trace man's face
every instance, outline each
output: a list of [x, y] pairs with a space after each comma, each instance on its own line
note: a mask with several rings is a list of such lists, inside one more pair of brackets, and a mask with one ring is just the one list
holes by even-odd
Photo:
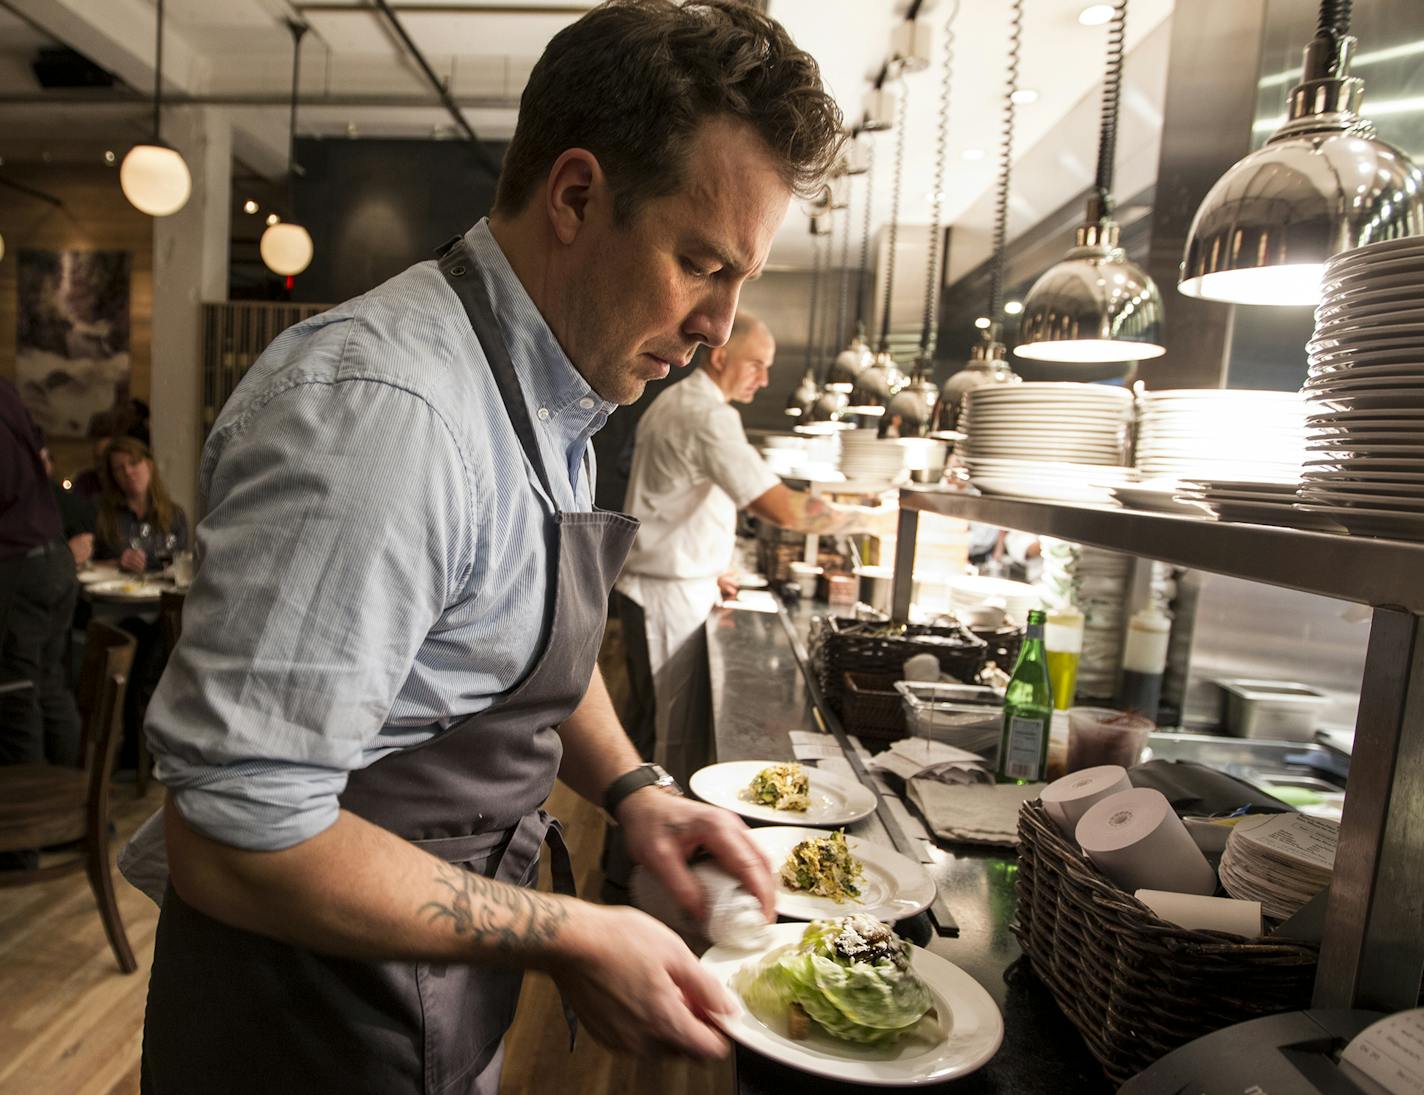
[[587, 217], [569, 251], [565, 270], [570, 288], [558, 334], [566, 353], [593, 389], [606, 400], [626, 405], [636, 401], [649, 381], [665, 377], [671, 368], [688, 365], [698, 345], [722, 346], [728, 338], [744, 280], [759, 275], [774, 237], [786, 214], [792, 192], [780, 178], [760, 138], [742, 123], [717, 119], [704, 123], [693, 141], [685, 184], [678, 193], [646, 202], [622, 226], [613, 222], [611, 199], [589, 203]]
[[775, 341], [767, 327], [758, 325], [740, 335], [714, 354], [715, 371], [719, 385], [731, 401], [744, 404], [751, 403], [757, 392], [767, 386], [770, 369], [774, 363]]

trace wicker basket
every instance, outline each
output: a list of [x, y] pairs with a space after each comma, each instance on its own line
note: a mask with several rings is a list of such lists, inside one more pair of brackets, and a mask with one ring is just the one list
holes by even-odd
[[973, 634], [987, 643], [986, 661], [993, 661], [1006, 673], [1011, 674], [1015, 666], [1026, 632], [1024, 628], [1011, 625], [989, 630], [973, 629]]
[[865, 739], [883, 741], [895, 741], [907, 736], [907, 727], [901, 697], [894, 687], [899, 674], [886, 674], [845, 672], [844, 679], [842, 722], [847, 733]]
[[964, 683], [974, 683], [985, 660], [987, 644], [961, 626], [907, 626], [901, 634], [891, 635], [877, 634], [884, 624], [836, 617], [821, 617], [811, 632], [810, 657], [820, 686], [829, 704], [838, 717], [844, 718], [845, 673], [852, 672], [901, 679], [905, 659], [919, 653], [930, 653], [937, 657], [942, 671]]
[[1260, 1016], [1309, 1007], [1318, 956], [1315, 945], [1283, 940], [1244, 941], [1235, 935], [1183, 929], [1160, 920], [1145, 905], [1116, 887], [1061, 835], [1037, 800], [1024, 803], [1019, 816], [1019, 870], [1016, 884], [1017, 910], [1012, 929], [1035, 969], [1112, 1081], [1120, 1085], [1174, 1048], [1214, 1030]]

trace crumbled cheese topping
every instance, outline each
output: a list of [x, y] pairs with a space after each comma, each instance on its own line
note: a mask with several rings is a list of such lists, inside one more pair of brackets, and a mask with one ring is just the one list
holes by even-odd
[[856, 914], [843, 918], [840, 922], [841, 931], [835, 938], [833, 946], [837, 953], [848, 960], [873, 962], [888, 957], [901, 960], [903, 956], [899, 940], [889, 926], [865, 914]]

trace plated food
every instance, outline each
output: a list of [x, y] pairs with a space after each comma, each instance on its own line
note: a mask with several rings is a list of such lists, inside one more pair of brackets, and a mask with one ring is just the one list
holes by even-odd
[[[768, 759], [726, 762], [708, 766], [694, 773], [689, 781], [689, 789], [701, 800], [727, 809], [749, 819], [821, 827], [848, 825], [874, 812], [877, 800], [874, 792], [852, 777], [780, 760]], [[778, 795], [777, 801], [789, 802], [790, 808], [755, 800], [752, 790], [753, 779], [774, 768], [799, 771], [805, 780], [804, 790], [787, 778], [777, 790], [798, 792], [788, 796]], [[798, 794], [805, 794], [805, 805], [801, 805]]]
[[889, 925], [860, 914], [810, 923], [797, 943], [783, 946], [738, 972], [732, 985], [752, 1012], [765, 1021], [785, 1024], [791, 1039], [805, 1040], [814, 1025], [832, 1038], [867, 1045], [891, 1044], [913, 1034], [931, 1041], [941, 1041], [944, 1035], [929, 988], [910, 966], [910, 944], [900, 939]]
[[845, 1082], [884, 1086], [936, 1084], [973, 1071], [994, 1056], [1002, 1040], [1004, 1023], [992, 998], [972, 977], [947, 960], [907, 942], [873, 919], [853, 915], [804, 924], [770, 925], [756, 950], [714, 946], [702, 956], [703, 966], [731, 991], [739, 1010], [718, 1020], [729, 1037], [745, 1047], [801, 1071]]
[[860, 912], [888, 922], [904, 920], [927, 908], [936, 898], [936, 884], [927, 867], [887, 846], [852, 835], [799, 826], [766, 826], [749, 830], [748, 835], [777, 875], [775, 907], [779, 916], [805, 921], [839, 917]]
[[783, 885], [792, 890], [826, 898], [841, 903], [860, 896], [864, 865], [850, 852], [843, 828], [828, 835], [819, 835], [798, 842], [780, 867], [779, 876]]
[[809, 779], [804, 768], [799, 764], [793, 762], [768, 766], [756, 774], [747, 788], [747, 794], [749, 801], [776, 809], [804, 812], [809, 806]]

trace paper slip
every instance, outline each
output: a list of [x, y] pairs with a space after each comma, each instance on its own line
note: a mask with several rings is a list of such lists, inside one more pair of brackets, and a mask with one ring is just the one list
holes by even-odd
[[1347, 1045], [1341, 1056], [1342, 1071], [1371, 1095], [1410, 1095], [1424, 1090], [1424, 1008], [1402, 1012], [1389, 1016], [1369, 1026]]
[[1290, 813], [1265, 816], [1259, 820], [1247, 818], [1238, 823], [1232, 837], [1255, 846], [1259, 853], [1287, 864], [1327, 872], [1332, 871], [1339, 831], [1339, 823], [1304, 815]]
[[836, 739], [827, 734], [811, 731], [793, 730], [788, 733], [794, 757], [802, 761], [843, 758], [844, 753]]
[[721, 607], [725, 608], [774, 614], [778, 611], [776, 599], [772, 593], [764, 590], [741, 590], [735, 599], [721, 601]]
[[925, 766], [932, 764], [951, 763], [982, 764], [983, 760], [978, 754], [940, 742], [918, 738], [897, 740], [890, 747], [890, 751]]

